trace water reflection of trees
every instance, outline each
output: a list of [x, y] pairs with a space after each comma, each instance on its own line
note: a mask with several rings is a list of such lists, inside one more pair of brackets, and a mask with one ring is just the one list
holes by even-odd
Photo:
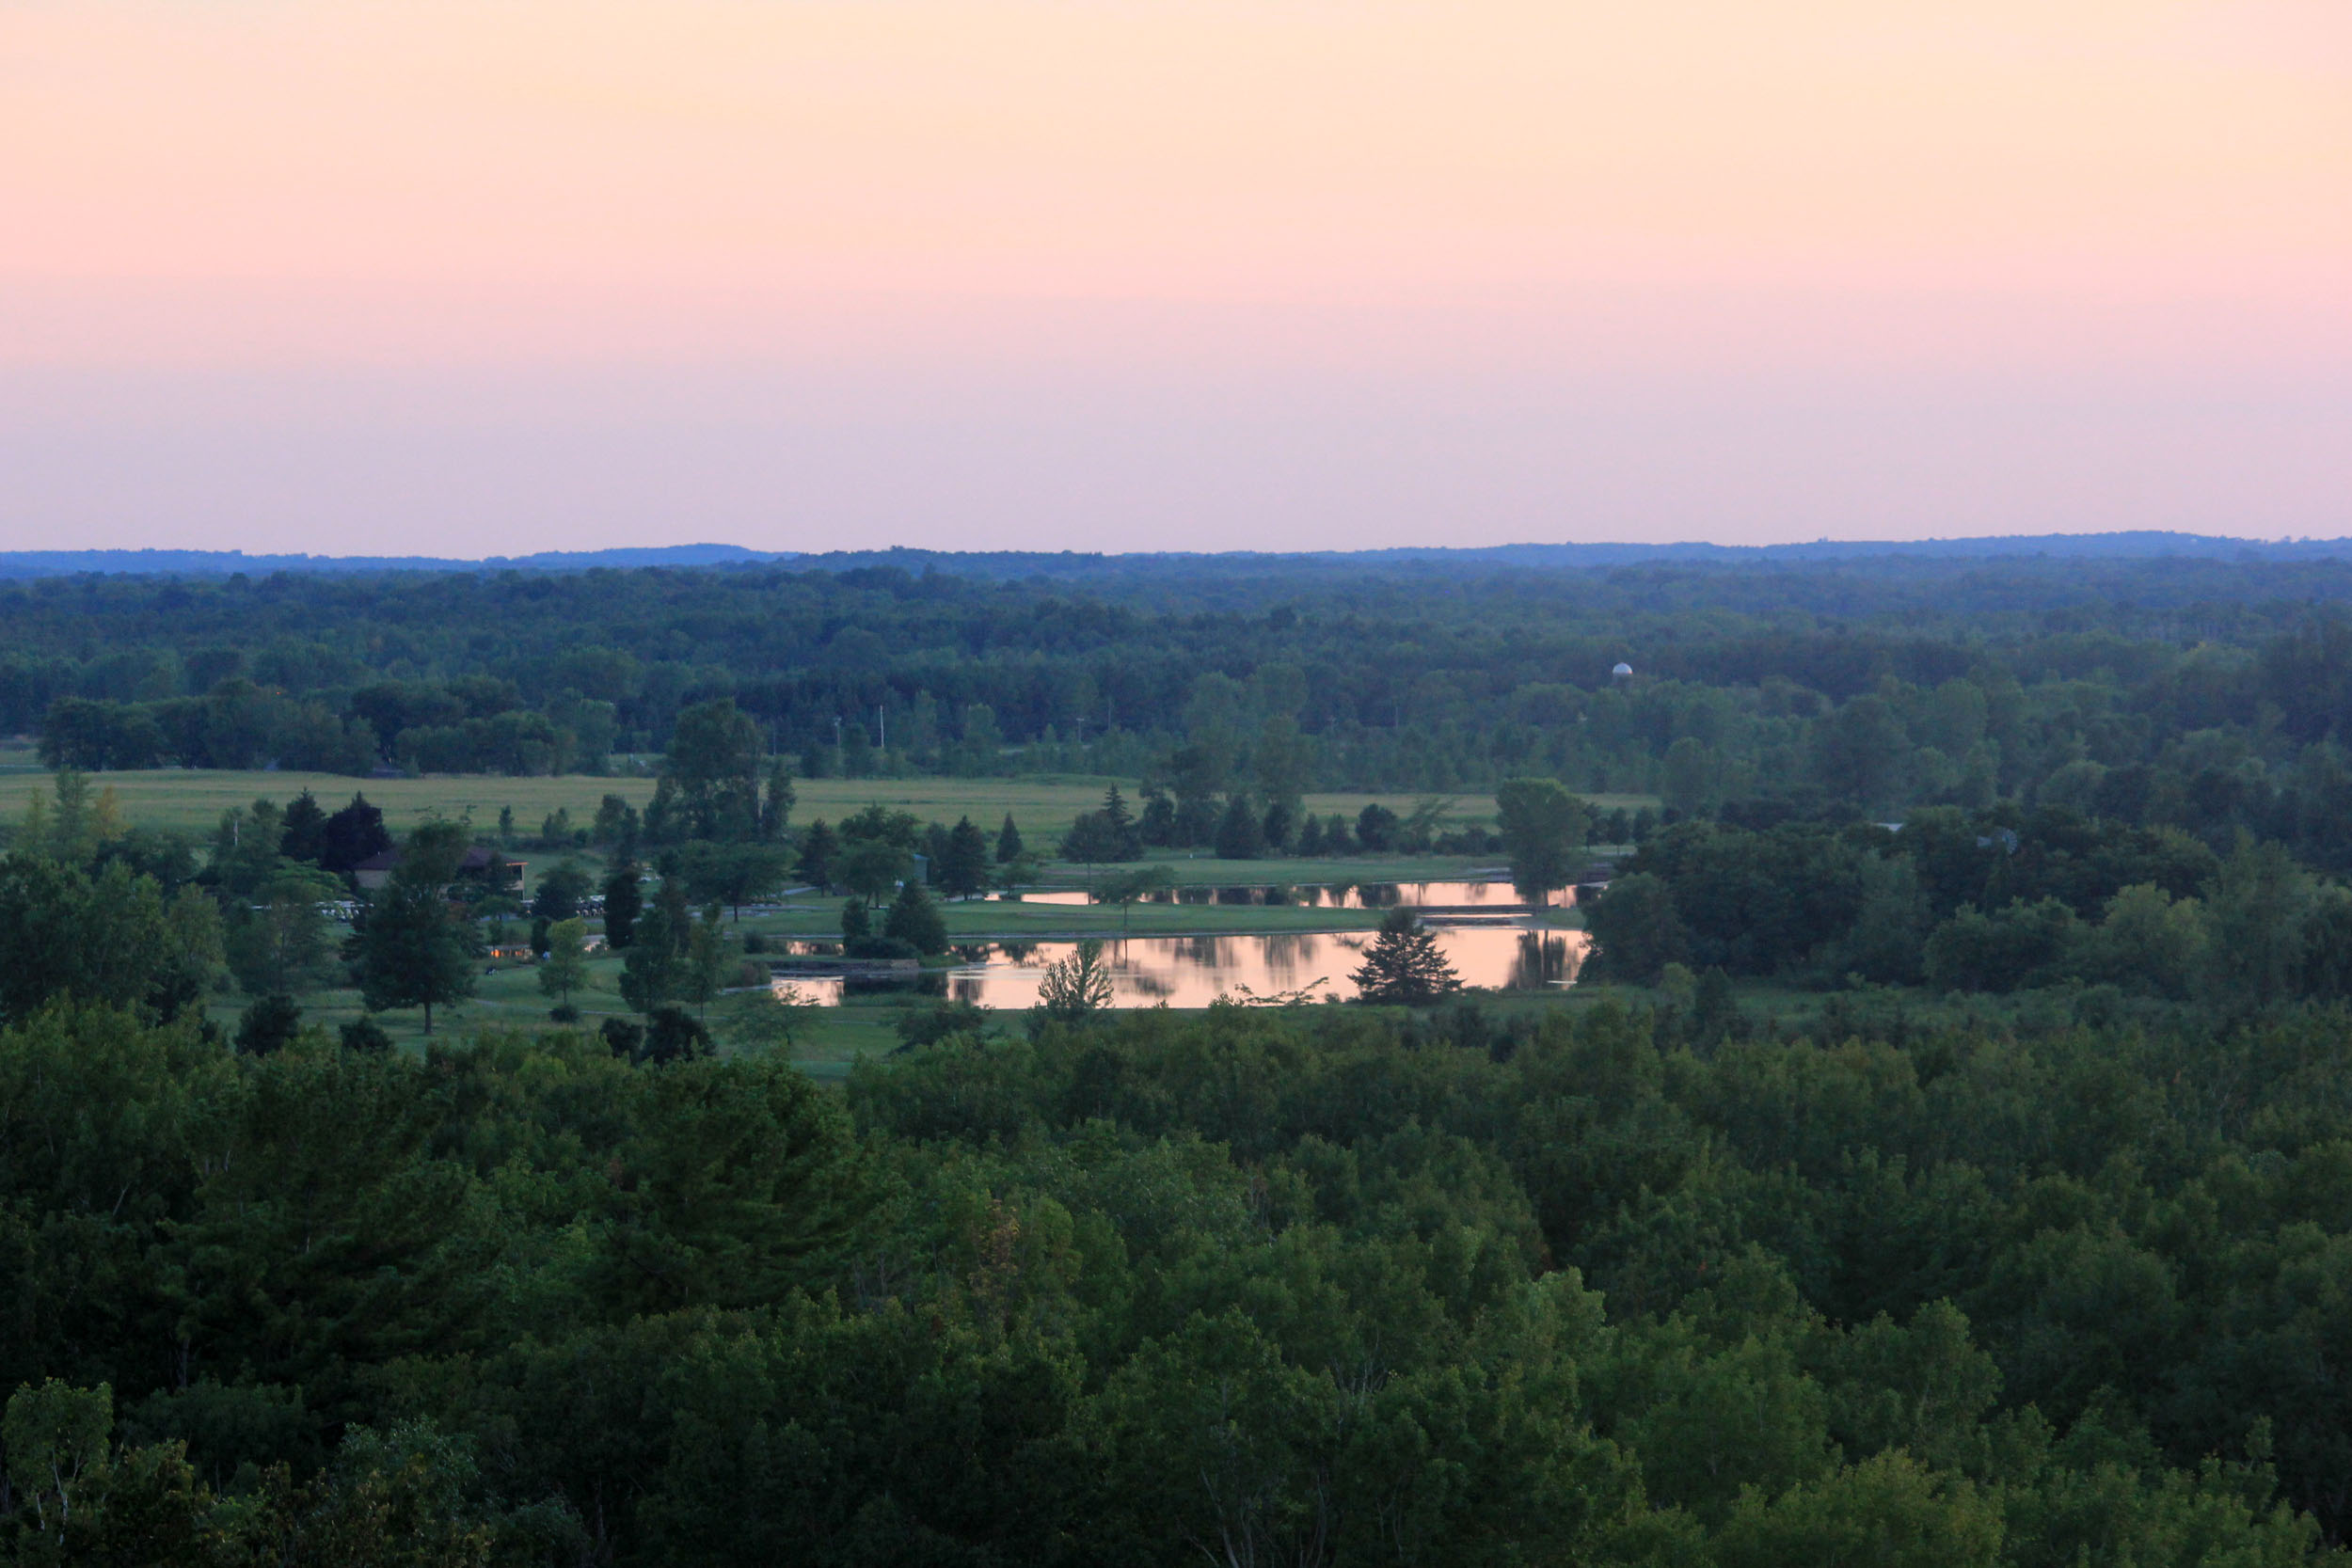
[[[1311, 961], [1319, 943], [1317, 938], [1311, 934], [1280, 934], [1263, 937], [1262, 953], [1267, 979], [1287, 981]], [[1248, 976], [1242, 976], [1243, 983], [1248, 983]]]
[[1547, 934], [1529, 930], [1519, 934], [1518, 954], [1509, 983], [1510, 989], [1534, 990], [1561, 986], [1575, 979], [1589, 943], [1582, 934]]

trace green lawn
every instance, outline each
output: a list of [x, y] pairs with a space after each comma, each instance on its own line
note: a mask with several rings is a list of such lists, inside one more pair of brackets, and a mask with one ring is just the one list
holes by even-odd
[[[513, 778], [475, 775], [373, 780], [298, 772], [160, 769], [104, 773], [92, 781], [100, 789], [111, 789], [126, 822], [199, 835], [212, 832], [223, 811], [264, 798], [281, 801], [308, 788], [331, 808], [359, 792], [382, 808], [395, 832], [433, 816], [469, 818], [482, 830], [493, 828], [501, 807], [512, 807], [519, 832], [532, 834], [546, 816], [561, 805], [584, 826], [605, 793], [617, 793], [641, 808], [652, 796], [654, 780], [642, 777]], [[1136, 781], [1078, 776], [1032, 776], [1008, 779], [800, 780], [795, 822], [803, 824], [820, 816], [832, 821], [876, 801], [944, 823], [965, 815], [993, 833], [1009, 811], [1032, 847], [1043, 850], [1060, 838], [1079, 813], [1099, 806], [1104, 788], [1117, 782], [1134, 802]], [[1198, 879], [1245, 881], [1324, 879], [1339, 863], [1282, 861], [1231, 863], [1206, 861], [1199, 867]], [[1306, 806], [1318, 816], [1355, 815], [1373, 801], [1407, 815], [1422, 797], [1402, 792], [1310, 794]], [[20, 818], [31, 796], [53, 788], [46, 772], [0, 770], [0, 821]], [[1444, 820], [1449, 825], [1492, 825], [1494, 807], [1491, 796], [1463, 794]], [[1382, 875], [1392, 878], [1456, 873], [1467, 862], [1438, 859], [1423, 863], [1384, 864]], [[1655, 804], [1648, 797], [1596, 797], [1602, 809]]]
[[[931, 1006], [930, 998], [874, 996], [853, 998], [848, 1005], [810, 1010], [793, 1048], [793, 1058], [818, 1080], [838, 1083], [859, 1056], [893, 1050], [899, 1042], [894, 1024], [904, 1008]], [[535, 967], [505, 964], [479, 979], [477, 994], [458, 1006], [435, 1010], [435, 1039], [459, 1040], [485, 1029], [510, 1028], [532, 1030], [554, 1028], [548, 1015], [553, 1002], [539, 990]], [[581, 1027], [594, 1030], [608, 1017], [636, 1018], [617, 993], [620, 959], [607, 958], [591, 960], [591, 989], [574, 993], [572, 1003], [581, 1012]], [[299, 996], [305, 1023], [333, 1031], [364, 1014], [358, 991], [333, 989]], [[400, 1050], [420, 1054], [426, 1046], [421, 1011], [410, 1009], [374, 1015]], [[222, 996], [210, 1006], [210, 1017], [227, 1032], [233, 1032], [249, 998]]]

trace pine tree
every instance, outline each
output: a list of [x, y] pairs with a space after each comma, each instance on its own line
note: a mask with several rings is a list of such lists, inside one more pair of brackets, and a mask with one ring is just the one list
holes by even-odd
[[1461, 990], [1461, 983], [1453, 967], [1437, 949], [1434, 932], [1422, 926], [1412, 909], [1401, 906], [1388, 911], [1361, 966], [1351, 975], [1364, 1002], [1418, 1005]]
[[1063, 1022], [1073, 1022], [1108, 1007], [1113, 998], [1113, 981], [1103, 957], [1104, 944], [1098, 940], [1090, 939], [1080, 942], [1071, 954], [1050, 965], [1040, 979], [1039, 1007], [1047, 1017]]
[[839, 837], [823, 818], [813, 821], [802, 836], [801, 853], [795, 869], [798, 876], [811, 886], [822, 890], [834, 886], [835, 865], [841, 847]]
[[608, 946], [616, 951], [628, 948], [632, 944], [637, 921], [643, 906], [639, 869], [635, 863], [625, 860], [615, 867], [604, 888], [604, 921]]
[[884, 936], [910, 943], [919, 955], [931, 955], [946, 951], [947, 937], [944, 919], [920, 883], [911, 880], [902, 885], [888, 912], [883, 928]]
[[998, 836], [994, 857], [997, 863], [1007, 864], [1019, 858], [1025, 851], [1024, 842], [1011, 815], [1008, 811]]
[[1132, 860], [1140, 853], [1141, 838], [1134, 817], [1118, 786], [1114, 784], [1107, 788], [1100, 814], [1105, 832], [1105, 842], [1111, 849], [1104, 858], [1115, 861]]
[[1326, 848], [1323, 822], [1310, 813], [1304, 819], [1300, 827], [1295, 846], [1295, 852], [1302, 857], [1314, 857], [1322, 855]]
[[290, 860], [316, 863], [324, 848], [326, 815], [308, 788], [287, 803], [283, 818], [279, 852]]
[[988, 875], [988, 847], [986, 834], [964, 816], [947, 832], [945, 852], [932, 868], [933, 876], [946, 895], [963, 899], [984, 889]]
[[1215, 848], [1219, 859], [1245, 860], [1259, 858], [1263, 847], [1261, 819], [1246, 795], [1236, 793], [1231, 800], [1215, 834]]
[[329, 816], [323, 827], [319, 863], [324, 870], [340, 874], [392, 846], [392, 840], [384, 824], [382, 811], [365, 800], [364, 796], [356, 793], [350, 804]]

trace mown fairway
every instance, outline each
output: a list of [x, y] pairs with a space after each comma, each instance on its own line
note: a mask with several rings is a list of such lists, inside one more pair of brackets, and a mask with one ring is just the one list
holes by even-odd
[[[487, 831], [503, 808], [512, 808], [517, 831], [528, 837], [560, 806], [583, 827], [606, 793], [616, 793], [642, 808], [654, 793], [651, 777], [521, 777], [463, 775], [363, 780], [314, 772], [157, 769], [103, 773], [93, 778], [96, 787], [113, 790], [127, 823], [197, 834], [210, 833], [224, 811], [263, 798], [283, 801], [307, 788], [331, 808], [358, 792], [382, 808], [395, 832], [434, 816], [467, 818]], [[819, 817], [834, 821], [875, 801], [945, 823], [967, 815], [993, 833], [1009, 811], [1033, 847], [1049, 850], [1079, 813], [1100, 805], [1104, 789], [1116, 782], [1135, 803], [1136, 781], [1080, 776], [1038, 776], [1003, 779], [921, 778], [797, 781], [796, 825]], [[1373, 801], [1407, 815], [1423, 797], [1388, 793], [1311, 793], [1305, 802], [1313, 814], [1353, 816]], [[0, 772], [0, 820], [19, 819], [33, 795], [50, 793], [53, 780], [45, 771]], [[1491, 825], [1495, 807], [1491, 796], [1455, 795], [1446, 825]], [[1317, 876], [1320, 862], [1261, 866], [1248, 880], [1296, 880]], [[1595, 797], [1603, 809], [1652, 803], [1646, 797]], [[1458, 870], [1463, 861], [1430, 861], [1426, 876]], [[1229, 871], [1203, 866], [1200, 880], [1231, 880]]]

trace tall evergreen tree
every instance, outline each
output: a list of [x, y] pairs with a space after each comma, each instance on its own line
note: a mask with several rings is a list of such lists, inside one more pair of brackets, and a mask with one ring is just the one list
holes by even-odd
[[366, 800], [363, 795], [356, 793], [351, 802], [327, 818], [322, 830], [319, 863], [324, 870], [339, 874], [349, 872], [352, 867], [392, 847], [392, 838], [385, 826], [382, 811]]
[[997, 839], [994, 859], [999, 865], [1009, 863], [1020, 857], [1025, 851], [1024, 842], [1011, 814], [1007, 812]]
[[615, 866], [604, 886], [604, 924], [608, 946], [617, 951], [628, 948], [633, 942], [636, 925], [643, 907], [639, 867], [632, 862], [625, 860]]
[[1260, 816], [1246, 795], [1236, 792], [1230, 800], [1216, 832], [1215, 847], [1218, 858], [1232, 860], [1258, 859], [1263, 848], [1263, 830]]
[[948, 944], [945, 920], [920, 883], [910, 879], [900, 888], [887, 913], [882, 935], [904, 942], [925, 956], [945, 952]]
[[1401, 905], [1387, 911], [1375, 942], [1367, 948], [1364, 962], [1351, 974], [1364, 1002], [1420, 1005], [1460, 990], [1461, 982], [1452, 965], [1438, 949], [1434, 933], [1421, 923], [1415, 911]]
[[835, 863], [841, 849], [840, 839], [823, 818], [814, 820], [802, 836], [801, 852], [795, 868], [796, 876], [821, 892], [835, 884]]
[[310, 790], [307, 788], [287, 803], [283, 816], [279, 852], [288, 859], [317, 863], [325, 849], [327, 816]]
[[988, 847], [986, 834], [966, 817], [961, 817], [948, 832], [945, 852], [932, 868], [934, 879], [949, 897], [967, 898], [985, 888], [988, 878]]
[[1115, 783], [1106, 789], [1100, 815], [1105, 832], [1105, 841], [1112, 851], [1104, 858], [1117, 861], [1132, 860], [1140, 853], [1141, 838], [1134, 816], [1118, 786]]

